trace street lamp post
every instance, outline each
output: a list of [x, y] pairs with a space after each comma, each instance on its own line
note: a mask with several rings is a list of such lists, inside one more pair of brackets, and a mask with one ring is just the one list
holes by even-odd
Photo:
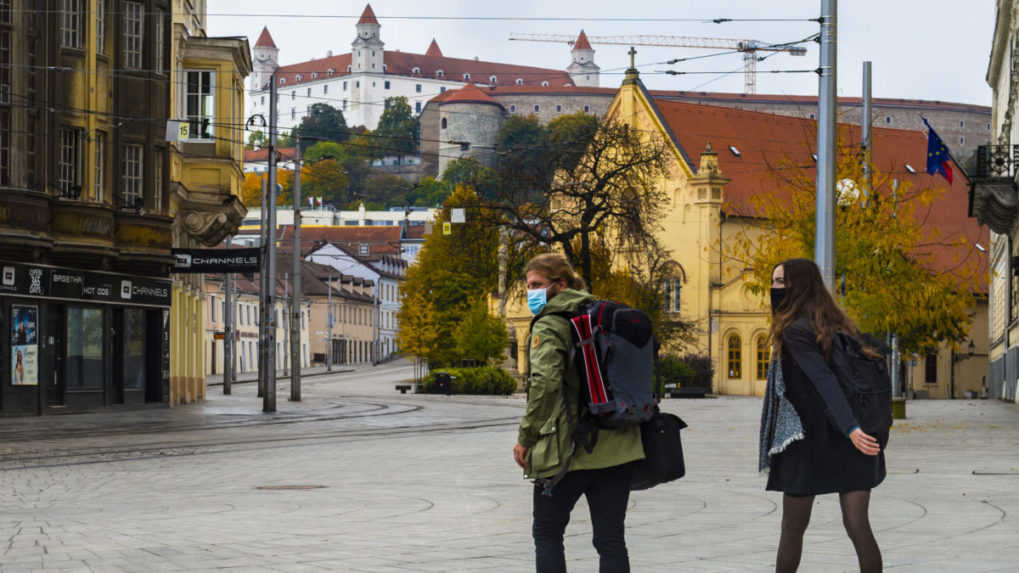
[[301, 219], [301, 178], [302, 164], [301, 135], [299, 129], [296, 135], [294, 186], [292, 200], [294, 212], [293, 231], [292, 276], [293, 297], [291, 303], [290, 327], [291, 401], [301, 401], [301, 361], [300, 342], [301, 310], [300, 306], [301, 294], [301, 246], [300, 241], [302, 220]]
[[334, 317], [333, 318], [332, 293], [332, 286], [333, 278], [332, 273], [330, 273], [328, 285], [327, 300], [327, 356], [327, 371], [332, 371], [333, 355], [333, 346], [332, 333]]

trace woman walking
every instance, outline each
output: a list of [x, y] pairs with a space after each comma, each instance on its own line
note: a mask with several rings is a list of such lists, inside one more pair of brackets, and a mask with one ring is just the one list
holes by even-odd
[[566, 569], [563, 537], [572, 509], [581, 495], [585, 495], [589, 506], [593, 531], [593, 544], [600, 555], [600, 573], [626, 573], [630, 570], [624, 534], [624, 525], [632, 472], [631, 462], [645, 458], [638, 426], [614, 430], [599, 429], [592, 449], [574, 445], [581, 401], [580, 380], [571, 356], [572, 338], [571, 325], [561, 314], [571, 315], [596, 298], [584, 291], [584, 282], [561, 255], [545, 254], [533, 258], [526, 267], [527, 303], [534, 316], [529, 342], [529, 374], [527, 380], [527, 407], [519, 427], [518, 442], [513, 449], [514, 459], [528, 478], [534, 479], [532, 532], [536, 554], [537, 573], [564, 573]]
[[838, 333], [861, 336], [854, 324], [836, 304], [826, 288], [815, 263], [805, 259], [790, 259], [774, 268], [771, 292], [773, 353], [762, 416], [760, 470], [769, 471], [767, 490], [784, 492], [780, 540], [776, 560], [776, 572], [795, 573], [800, 563], [803, 535], [808, 525], [815, 495], [838, 493], [845, 528], [856, 551], [861, 573], [882, 572], [882, 557], [869, 523], [870, 491], [882, 482], [886, 474], [883, 449], [887, 442], [888, 434], [871, 436], [860, 429], [847, 400], [829, 364], [834, 339]]

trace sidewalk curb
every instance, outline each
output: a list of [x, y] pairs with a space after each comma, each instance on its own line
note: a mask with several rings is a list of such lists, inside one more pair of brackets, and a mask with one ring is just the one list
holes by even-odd
[[[354, 372], [356, 370], [351, 368], [352, 369], [339, 369], [331, 371], [319, 372], [301, 375], [301, 379], [320, 376], [321, 376]], [[235, 380], [233, 384], [257, 383], [258, 381], [257, 376], [256, 378]], [[205, 385], [209, 387], [218, 386], [222, 386], [224, 382], [220, 381], [218, 382], [209, 382]], [[288, 375], [284, 377], [277, 377], [277, 381], [290, 381], [290, 376]]]

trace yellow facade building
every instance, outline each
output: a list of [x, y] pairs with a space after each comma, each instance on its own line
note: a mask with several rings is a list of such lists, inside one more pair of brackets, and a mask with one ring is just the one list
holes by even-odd
[[[239, 200], [243, 178], [244, 114], [244, 81], [252, 68], [249, 44], [245, 38], [217, 38], [206, 35], [207, 8], [205, 2], [193, 3], [188, 0], [173, 0], [173, 27], [170, 36], [170, 100], [175, 121], [171, 123], [169, 212], [174, 218], [174, 248], [214, 247], [238, 229], [247, 211]], [[206, 346], [204, 340], [207, 306], [204, 299], [204, 280], [201, 275], [174, 275], [170, 325], [170, 405], [186, 403], [205, 398]]]
[[[607, 112], [605, 120], [626, 124], [643, 132], [661, 137], [668, 147], [667, 172], [659, 183], [667, 198], [658, 241], [672, 254], [663, 290], [667, 311], [696, 326], [695, 338], [682, 351], [710, 356], [715, 368], [712, 390], [718, 394], [763, 395], [770, 352], [768, 340], [769, 312], [765, 298], [751, 293], [746, 287], [747, 270], [731, 255], [738, 239], [762, 234], [753, 198], [764, 193], [783, 195], [781, 179], [774, 174], [783, 161], [813, 171], [816, 127], [813, 120], [674, 101], [665, 96], [652, 96], [631, 68]], [[944, 197], [931, 207], [931, 220], [945, 236], [965, 236], [971, 246], [981, 241], [987, 245], [987, 232], [966, 216], [966, 183], [960, 175], [952, 185], [925, 173], [926, 135], [915, 131], [874, 129], [873, 160], [884, 171], [894, 173], [917, 188], [948, 187]], [[910, 365], [903, 368], [903, 378], [916, 396], [957, 397], [981, 393], [986, 364], [987, 305], [979, 302], [972, 307], [972, 358], [964, 341], [961, 355], [945, 345], [930, 357], [905, 357]], [[526, 339], [530, 316], [522, 300], [513, 300], [506, 314], [516, 340], [519, 366], [526, 364]], [[953, 246], [934, 257], [939, 272], [952, 267]]]

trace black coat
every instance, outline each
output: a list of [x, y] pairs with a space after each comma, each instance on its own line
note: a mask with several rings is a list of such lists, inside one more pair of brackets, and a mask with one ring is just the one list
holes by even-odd
[[881, 483], [886, 474], [884, 454], [885, 439], [879, 439], [883, 450], [876, 456], [868, 456], [858, 451], [847, 436], [857, 424], [849, 404], [817, 341], [816, 336], [805, 320], [800, 319], [786, 328], [782, 335], [782, 371], [786, 389], [786, 396], [794, 407], [802, 422], [805, 438], [792, 443], [786, 450], [772, 458], [767, 489], [794, 495], [814, 495], [827, 493], [869, 490]]

